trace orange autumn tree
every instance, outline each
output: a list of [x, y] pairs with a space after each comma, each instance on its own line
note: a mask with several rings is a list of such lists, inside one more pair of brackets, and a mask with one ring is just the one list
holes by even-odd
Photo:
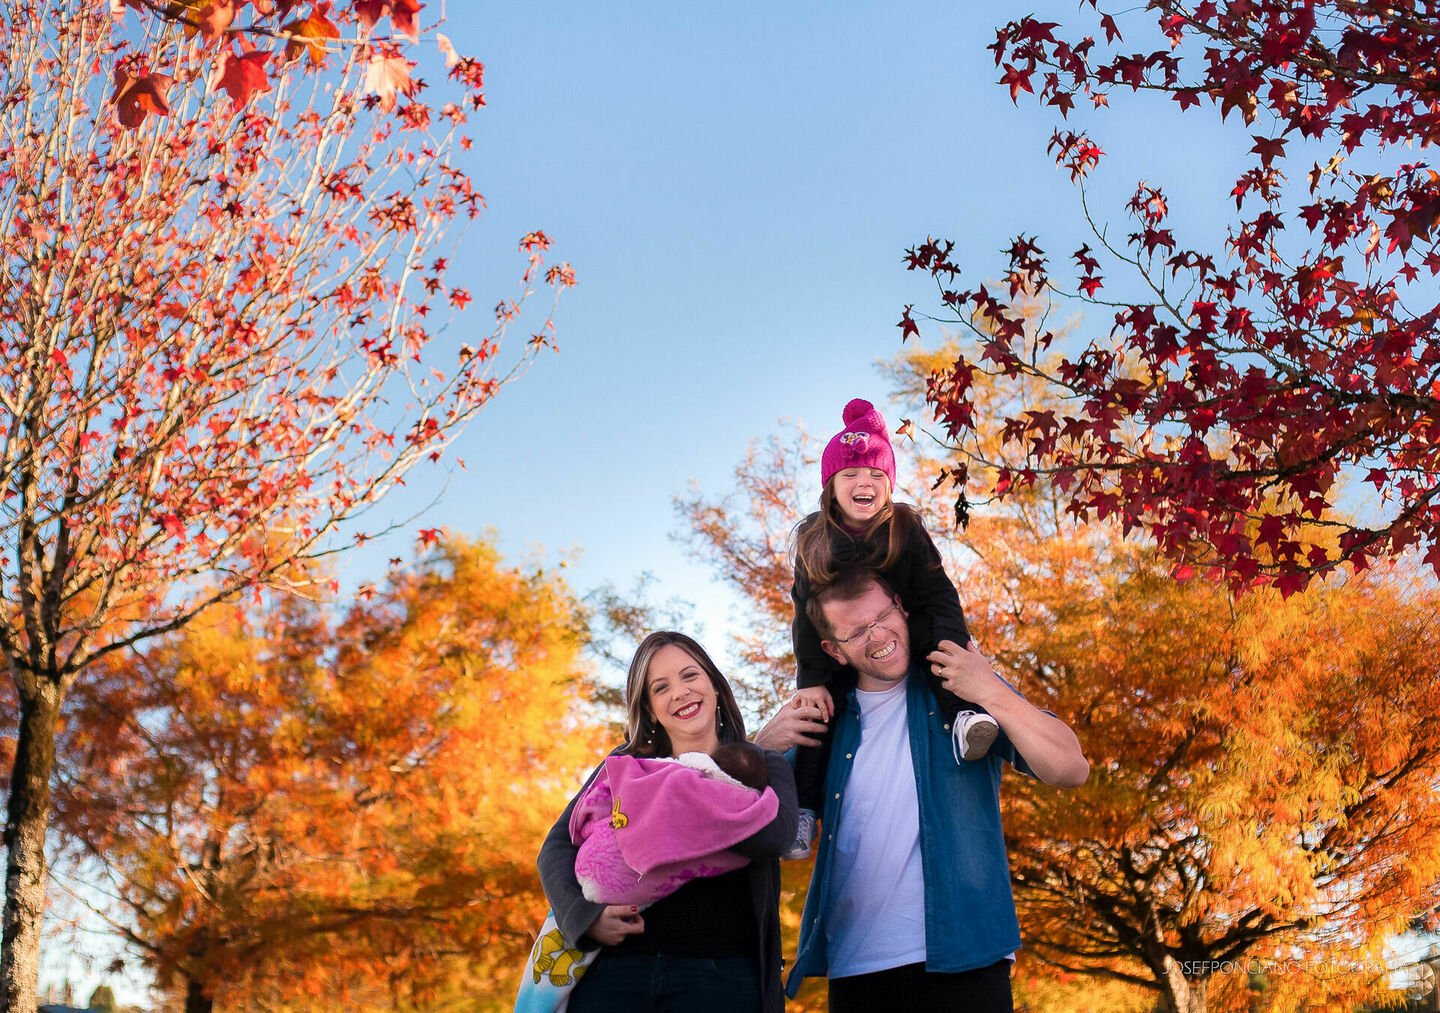
[[90, 665], [151, 636], [178, 628], [214, 602], [253, 588], [306, 585], [305, 561], [342, 543], [344, 522], [395, 486], [416, 462], [438, 459], [469, 420], [552, 341], [548, 319], [517, 344], [503, 340], [533, 286], [570, 284], [569, 268], [542, 264], [550, 240], [538, 231], [523, 238], [518, 288], [461, 338], [440, 331], [473, 295], [445, 277], [455, 231], [477, 215], [484, 202], [456, 158], [469, 144], [466, 121], [483, 105], [481, 63], [455, 53], [420, 2], [266, 0], [159, 3], [88, 0], [0, 0], [0, 429], [0, 653], [20, 698], [15, 760], [8, 781], [6, 896], [0, 945], [0, 1010], [33, 1011], [46, 870], [44, 851], [56, 722], [66, 695]]
[[1238, 602], [1213, 582], [1176, 583], [1157, 550], [1062, 527], [1046, 539], [1019, 525], [975, 534], [991, 562], [969, 587], [988, 605], [987, 645], [1032, 699], [1042, 699], [1077, 729], [1093, 766], [1089, 784], [1064, 798], [1029, 784], [1011, 784], [1007, 820], [1016, 895], [1031, 952], [1053, 968], [1154, 988], [1172, 1011], [1247, 1010], [1261, 981], [1277, 1009], [1318, 1002], [1328, 1007], [1392, 998], [1386, 945], [1434, 902], [1440, 875], [1440, 807], [1433, 791], [1440, 775], [1440, 738], [1430, 717], [1440, 697], [1433, 659], [1440, 646], [1436, 587], [1410, 568], [1331, 580], [1284, 601], [1276, 591], [1254, 592]]
[[[931, 488], [940, 463], [922, 458], [923, 434], [900, 469], [901, 497], [918, 503], [950, 563], [974, 632], [1000, 667], [1033, 700], [1056, 711], [1076, 728], [1093, 764], [1092, 778], [1079, 792], [1059, 793], [1019, 777], [1006, 784], [1006, 823], [1027, 954], [1022, 971], [1087, 975], [1152, 991], [1176, 1012], [1250, 1006], [1246, 968], [1266, 966], [1272, 1001], [1336, 1003], [1388, 995], [1384, 943], [1435, 902], [1440, 873], [1440, 734], [1429, 720], [1440, 698], [1433, 658], [1440, 643], [1436, 588], [1406, 569], [1329, 582], [1288, 601], [1264, 592], [1235, 604], [1224, 588], [1206, 582], [1176, 583], [1153, 545], [1123, 541], [1109, 526], [1069, 524], [1062, 500], [1039, 483], [976, 517], [961, 535], [948, 527], [949, 504]], [[695, 495], [680, 502], [701, 556], [726, 562], [719, 574], [746, 595], [758, 618], [741, 643], [765, 645], [771, 679], [788, 681], [785, 536], [798, 515], [792, 507], [814, 499], [813, 477], [796, 489], [791, 476], [813, 473], [778, 440], [753, 453], [739, 469], [739, 502]], [[932, 363], [917, 351], [896, 364], [891, 374], [912, 402]], [[984, 482], [983, 460], [1003, 460], [999, 441], [982, 432], [972, 475]], [[1019, 386], [984, 393], [1022, 409], [1044, 407]]]
[[443, 1008], [445, 996], [509, 993], [544, 905], [535, 868], [535, 848], [599, 744], [577, 705], [589, 696], [582, 660], [585, 614], [558, 576], [505, 565], [491, 544], [451, 540], [334, 623], [315, 606], [285, 598], [251, 611], [224, 606], [143, 650], [110, 655], [70, 699], [60, 748], [69, 761], [56, 792], [58, 826], [116, 901], [106, 917], [163, 983], [183, 994], [186, 1013], [333, 1003], [372, 1008]]

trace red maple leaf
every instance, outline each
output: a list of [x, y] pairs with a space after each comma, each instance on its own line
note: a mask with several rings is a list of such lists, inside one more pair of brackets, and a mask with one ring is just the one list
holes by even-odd
[[418, 40], [417, 16], [423, 4], [414, 0], [392, 0], [390, 10], [391, 21], [396, 31], [408, 37], [413, 41]]
[[1011, 94], [1012, 102], [1018, 101], [1018, 93], [1022, 89], [1033, 94], [1033, 89], [1030, 82], [1031, 73], [1019, 70], [1011, 64], [1004, 64], [1005, 72], [999, 83], [1008, 86]]
[[355, 0], [354, 9], [361, 23], [368, 29], [373, 31], [380, 18], [388, 14], [397, 33], [407, 36], [413, 41], [418, 41], [418, 29], [415, 17], [424, 5], [416, 0]]
[[389, 0], [355, 0], [353, 5], [356, 15], [367, 30], [373, 30], [380, 19], [384, 14], [389, 6]]
[[397, 92], [408, 97], [415, 91], [416, 83], [410, 76], [410, 68], [415, 65], [401, 56], [376, 53], [371, 59], [367, 69], [364, 87], [365, 92], [379, 95], [381, 108], [387, 112], [395, 108]]
[[135, 77], [125, 67], [117, 66], [114, 71], [115, 89], [111, 100], [116, 104], [118, 117], [122, 125], [129, 129], [139, 128], [147, 114], [168, 115], [170, 110], [166, 94], [175, 81], [171, 75], [151, 74]]
[[919, 338], [919, 330], [918, 325], [912, 318], [913, 304], [906, 304], [901, 321], [896, 325], [902, 329], [902, 342], [907, 339], [912, 333]]
[[1256, 142], [1251, 151], [1260, 155], [1263, 166], [1268, 167], [1276, 157], [1284, 157], [1284, 147], [1286, 142], [1284, 138], [1267, 139], [1258, 135], [1251, 135]]
[[259, 92], [263, 94], [272, 90], [265, 71], [265, 64], [271, 53], [257, 50], [243, 36], [241, 40], [242, 54], [237, 54], [229, 47], [221, 50], [207, 84], [210, 89], [223, 88], [233, 101], [235, 108], [244, 107], [254, 93]]
[[173, 513], [166, 513], [159, 518], [161, 528], [170, 536], [177, 539], [184, 539], [185, 528], [183, 523], [177, 515]]
[[200, 6], [193, 16], [194, 25], [187, 23], [186, 28], [187, 38], [199, 33], [208, 44], [221, 37], [233, 22], [236, 12], [235, 3], [231, 0], [212, 0]]
[[1255, 120], [1258, 102], [1254, 91], [1242, 84], [1236, 84], [1224, 90], [1221, 105], [1222, 120], [1226, 118], [1231, 109], [1239, 109], [1247, 125]]

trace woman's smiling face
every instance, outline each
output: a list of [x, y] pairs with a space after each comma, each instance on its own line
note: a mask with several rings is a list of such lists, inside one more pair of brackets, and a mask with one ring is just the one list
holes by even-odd
[[712, 752], [718, 745], [717, 721], [717, 694], [709, 676], [695, 659], [681, 647], [671, 644], [658, 649], [651, 660], [646, 679], [647, 700], [654, 718], [669, 736], [673, 754], [691, 751]]

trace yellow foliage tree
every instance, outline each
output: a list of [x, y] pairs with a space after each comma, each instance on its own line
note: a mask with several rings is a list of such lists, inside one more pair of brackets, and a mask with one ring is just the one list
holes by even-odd
[[544, 905], [534, 864], [535, 845], [599, 746], [583, 706], [589, 687], [581, 657], [585, 615], [560, 578], [505, 565], [489, 543], [451, 540], [333, 624], [319, 609], [288, 599], [251, 612], [221, 609], [153, 647], [115, 660], [70, 706], [62, 745], [76, 762], [57, 792], [62, 827], [106, 877], [118, 904], [111, 921], [161, 977], [186, 994], [185, 1010], [312, 1008], [321, 1000], [353, 1009], [475, 1008], [475, 996], [507, 993]]

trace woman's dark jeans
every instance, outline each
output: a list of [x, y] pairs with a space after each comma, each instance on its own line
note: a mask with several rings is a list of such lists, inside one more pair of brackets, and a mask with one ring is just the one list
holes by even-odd
[[655, 955], [650, 956], [601, 954], [573, 990], [567, 1013], [755, 1013], [762, 1007], [758, 961], [743, 957], [707, 958]]

